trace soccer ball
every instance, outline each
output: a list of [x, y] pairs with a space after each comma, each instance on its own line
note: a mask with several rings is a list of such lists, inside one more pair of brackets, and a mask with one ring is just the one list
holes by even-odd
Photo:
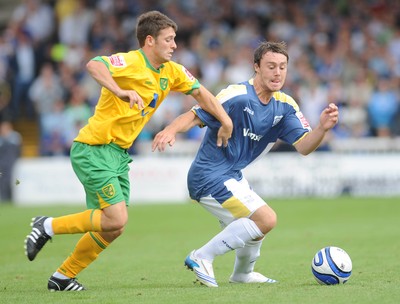
[[336, 247], [331, 246], [323, 248], [316, 253], [312, 261], [312, 272], [317, 282], [322, 285], [328, 285], [343, 284], [347, 282], [351, 275], [352, 271], [352, 262], [350, 257], [343, 249]]

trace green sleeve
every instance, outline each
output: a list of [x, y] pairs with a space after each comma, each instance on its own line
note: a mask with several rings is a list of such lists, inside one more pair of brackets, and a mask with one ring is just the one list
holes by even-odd
[[102, 56], [97, 56], [93, 58], [90, 60], [97, 61], [101, 62], [105, 64], [110, 71], [109, 64], [106, 60], [104, 60]]
[[196, 79], [195, 83], [193, 84], [191, 90], [185, 93], [187, 95], [191, 95], [193, 91], [193, 90], [198, 89], [200, 88], [200, 84], [198, 80]]

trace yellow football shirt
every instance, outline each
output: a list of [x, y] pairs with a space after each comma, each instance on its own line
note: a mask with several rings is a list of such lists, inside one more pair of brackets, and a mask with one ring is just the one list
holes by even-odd
[[105, 63], [117, 84], [123, 89], [128, 90], [135, 90], [144, 101], [145, 109], [139, 110], [136, 104], [131, 110], [128, 103], [123, 101], [113, 94], [107, 89], [103, 87], [93, 116], [89, 119], [88, 124], [81, 129], [75, 140], [76, 141], [92, 145], [98, 145], [114, 143], [123, 148], [128, 150], [143, 128], [171, 90], [188, 94], [200, 87], [198, 80], [190, 74], [185, 67], [172, 61], [166, 62], [158, 69], [153, 68], [147, 58], [141, 49], [124, 53], [119, 53], [109, 56], [99, 56], [92, 59], [97, 60]]

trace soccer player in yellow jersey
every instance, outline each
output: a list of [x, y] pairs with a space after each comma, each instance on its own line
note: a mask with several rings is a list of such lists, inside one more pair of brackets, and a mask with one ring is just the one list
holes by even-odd
[[51, 291], [78, 291], [86, 289], [76, 279], [77, 274], [90, 265], [108, 245], [121, 235], [128, 220], [127, 207], [129, 203], [130, 187], [128, 172], [131, 159], [127, 151], [156, 110], [171, 90], [192, 95], [200, 106], [216, 118], [221, 124], [217, 137], [218, 147], [227, 146], [233, 127], [231, 120], [215, 97], [205, 88], [181, 65], [170, 60], [177, 46], [175, 40], [177, 24], [159, 11], [150, 11], [139, 16], [136, 30], [140, 49], [124, 53], [95, 57], [87, 64], [87, 68], [92, 77], [102, 86], [100, 97], [93, 116], [89, 119], [88, 124], [81, 129], [72, 146], [70, 155], [73, 168], [77, 176], [83, 185], [86, 193], [87, 210], [83, 212], [59, 217], [40, 216], [33, 218], [31, 232], [25, 239], [25, 249], [28, 259], [32, 261], [45, 244], [53, 235], [83, 233], [83, 235], [70, 255], [49, 279], [47, 288]]

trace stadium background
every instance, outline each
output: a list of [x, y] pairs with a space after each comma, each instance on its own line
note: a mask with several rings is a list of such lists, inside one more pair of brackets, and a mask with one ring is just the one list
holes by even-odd
[[[79, 128], [89, 117], [97, 101], [98, 86], [87, 74], [84, 68], [86, 62], [94, 56], [137, 48], [135, 33], [136, 16], [145, 11], [155, 9], [163, 11], [178, 23], [177, 43], [178, 48], [173, 59], [183, 64], [206, 86], [215, 94], [227, 84], [246, 80], [252, 76], [252, 53], [259, 40], [282, 40], [288, 43], [290, 59], [289, 74], [284, 90], [295, 98], [312, 126], [316, 125], [321, 108], [333, 101], [341, 107], [340, 123], [329, 135], [319, 152], [306, 158], [295, 155], [291, 148], [281, 143], [253, 169], [248, 169], [248, 176], [260, 193], [268, 197], [295, 196], [381, 195], [386, 196], [400, 195], [400, 96], [400, 3], [396, 1], [325, 1], [197, 0], [167, 1], [89, 0], [85, 1], [63, 0], [47, 1], [43, 0], [1, 1], [0, 13], [0, 108], [2, 121], [10, 122], [15, 131], [14, 139], [20, 135], [22, 153], [13, 170], [13, 200], [17, 203], [32, 203], [63, 202], [67, 200], [82, 201], [83, 196], [69, 165], [68, 154], [69, 147]], [[152, 136], [177, 115], [193, 105], [193, 100], [187, 96], [171, 95], [153, 118], [131, 150], [134, 160], [132, 167], [133, 200], [141, 202], [150, 201], [186, 201], [185, 173], [202, 135], [199, 129], [182, 136], [176, 146], [163, 155], [151, 153], [149, 146]], [[156, 193], [149, 185], [155, 181], [161, 186]], [[14, 156], [1, 150], [2, 161]], [[42, 79], [48, 79], [51, 85], [43, 85]]]

